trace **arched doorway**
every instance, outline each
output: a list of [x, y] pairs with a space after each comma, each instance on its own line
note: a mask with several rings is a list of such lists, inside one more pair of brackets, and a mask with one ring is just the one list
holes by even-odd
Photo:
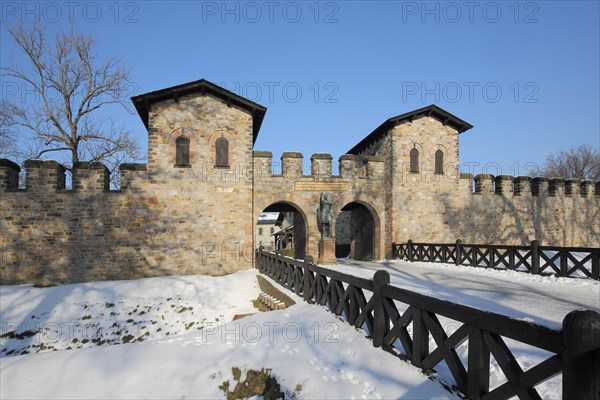
[[342, 208], [336, 219], [336, 257], [343, 258], [351, 258], [357, 260], [371, 260], [379, 258], [378, 244], [379, 242], [379, 219], [374, 209], [370, 205], [356, 201], [347, 204]]
[[306, 217], [299, 207], [292, 203], [286, 202], [276, 202], [265, 208], [261, 214], [256, 224], [256, 247], [263, 245], [267, 250], [274, 251], [279, 251], [283, 254], [298, 259], [304, 259], [306, 254], [307, 232]]

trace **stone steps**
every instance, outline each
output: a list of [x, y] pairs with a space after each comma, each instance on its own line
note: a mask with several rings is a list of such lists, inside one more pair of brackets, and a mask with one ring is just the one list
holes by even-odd
[[264, 306], [270, 310], [283, 310], [287, 308], [286, 303], [272, 296], [265, 293], [266, 292], [261, 292], [259, 295], [259, 300]]

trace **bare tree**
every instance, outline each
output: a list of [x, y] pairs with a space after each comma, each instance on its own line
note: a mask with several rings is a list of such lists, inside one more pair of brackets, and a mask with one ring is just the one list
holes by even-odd
[[7, 157], [11, 154], [13, 154], [14, 141], [11, 134], [9, 127], [11, 125], [11, 121], [10, 114], [8, 114], [8, 107], [6, 106], [6, 102], [2, 101], [0, 104], [0, 157], [7, 156]]
[[595, 181], [600, 179], [600, 153], [591, 146], [587, 144], [583, 144], [567, 151], [561, 151], [557, 153], [548, 155], [542, 167], [536, 174], [547, 177], [551, 177], [585, 179], [590, 179]]
[[35, 101], [20, 103], [6, 100], [2, 102], [0, 112], [2, 116], [1, 128], [7, 138], [10, 133], [22, 136], [28, 132], [32, 140], [28, 143], [28, 154], [34, 158], [41, 158], [56, 152], [69, 152], [68, 168], [80, 161], [102, 161], [113, 172], [120, 162], [139, 158], [139, 145], [132, 136], [131, 132], [119, 125], [110, 117], [99, 118], [98, 109], [117, 104], [128, 109], [125, 96], [130, 83], [128, 73], [116, 58], [103, 61], [97, 60], [94, 38], [90, 35], [85, 36], [71, 28], [70, 32], [58, 32], [53, 40], [47, 40], [43, 27], [37, 24], [27, 31], [22, 24], [8, 31], [25, 56], [28, 67], [5, 66], [1, 68], [2, 76], [13, 78], [37, 95]]

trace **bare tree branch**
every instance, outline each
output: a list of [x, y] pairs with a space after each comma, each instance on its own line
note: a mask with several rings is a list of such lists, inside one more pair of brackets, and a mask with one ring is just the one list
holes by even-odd
[[590, 179], [595, 181], [600, 179], [600, 153], [588, 144], [584, 144], [566, 151], [561, 151], [555, 154], [548, 155], [543, 166], [538, 173], [542, 176], [549, 177], [584, 179]]

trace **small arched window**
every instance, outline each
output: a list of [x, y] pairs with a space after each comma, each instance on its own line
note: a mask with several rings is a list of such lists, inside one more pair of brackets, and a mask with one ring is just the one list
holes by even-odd
[[259, 228], [259, 231], [258, 233], [261, 237], [263, 234], [263, 228]]
[[274, 229], [272, 226], [270, 231], [272, 235], [273, 233], [274, 235]]
[[190, 152], [189, 148], [190, 144], [190, 140], [185, 136], [181, 136], [176, 139], [176, 166], [190, 166]]
[[435, 152], [435, 173], [438, 174], [444, 174], [443, 167], [443, 153], [440, 149]]
[[216, 160], [215, 165], [218, 167], [229, 167], [228, 153], [229, 149], [229, 143], [227, 139], [223, 137], [221, 137], [216, 140], [215, 144], [216, 150]]
[[419, 152], [416, 148], [412, 148], [410, 152], [410, 172], [417, 173], [419, 172]]

